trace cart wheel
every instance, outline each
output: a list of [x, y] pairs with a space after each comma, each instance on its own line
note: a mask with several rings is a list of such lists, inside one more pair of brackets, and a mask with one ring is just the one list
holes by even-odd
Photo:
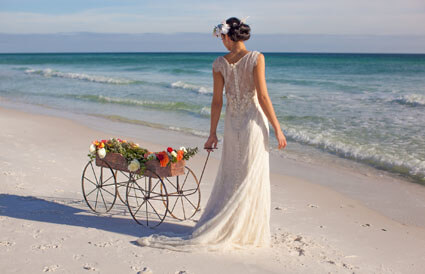
[[109, 168], [95, 166], [94, 161], [89, 161], [85, 167], [83, 171], [82, 178], [82, 189], [84, 198], [87, 204], [91, 210], [97, 213], [106, 213], [111, 210], [116, 200], [117, 194], [116, 182], [115, 175], [112, 169], [105, 161]]
[[168, 188], [168, 210], [171, 216], [179, 220], [186, 220], [192, 218], [196, 213], [199, 209], [200, 205], [201, 194], [199, 190], [199, 182], [195, 175], [191, 169], [185, 166], [185, 174], [177, 176], [171, 177], [167, 177], [163, 178]]
[[118, 170], [115, 170], [115, 174], [117, 185], [117, 195], [123, 204], [127, 206], [126, 195], [126, 193], [127, 185], [130, 179], [130, 175], [129, 173]]
[[163, 181], [159, 176], [156, 178], [130, 173], [130, 179], [127, 185], [126, 198], [129, 211], [134, 220], [139, 224], [151, 228], [156, 227], [162, 223], [167, 215], [168, 199], [167, 192]]

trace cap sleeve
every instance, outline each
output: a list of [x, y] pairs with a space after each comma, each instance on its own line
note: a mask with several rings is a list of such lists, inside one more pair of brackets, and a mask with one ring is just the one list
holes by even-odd
[[217, 57], [214, 61], [212, 65], [213, 71], [217, 72], [221, 72], [221, 62], [220, 58], [221, 60], [220, 56], [218, 57]]
[[252, 64], [253, 62], [253, 67], [255, 67], [257, 65], [258, 57], [261, 53], [257, 51], [254, 51], [253, 57], [253, 61]]

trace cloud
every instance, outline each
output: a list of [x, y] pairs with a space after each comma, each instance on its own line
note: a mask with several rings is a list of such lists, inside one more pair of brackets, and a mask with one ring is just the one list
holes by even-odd
[[338, 0], [265, 0], [260, 5], [258, 1], [245, 1], [239, 0], [202, 3], [198, 1], [133, 1], [126, 1], [124, 5], [110, 6], [102, 6], [99, 1], [99, 7], [71, 13], [60, 14], [25, 11], [0, 11], [0, 33], [47, 33], [70, 32], [133, 33], [142, 33], [153, 32], [157, 33], [198, 32], [208, 33], [216, 23], [231, 16], [243, 17], [249, 15], [248, 22], [255, 33], [269, 34], [273, 33], [304, 34], [349, 34], [354, 35], [367, 34], [390, 35], [425, 35], [425, 0], [373, 0], [342, 1]]

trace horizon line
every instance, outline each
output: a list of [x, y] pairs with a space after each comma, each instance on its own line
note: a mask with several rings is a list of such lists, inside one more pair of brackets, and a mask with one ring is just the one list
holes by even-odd
[[[1, 55], [14, 54], [133, 54], [137, 53], [146, 54], [168, 54], [191, 53], [199, 53], [204, 54], [208, 53], [212, 54], [219, 53], [228, 53], [228, 51], [103, 51], [94, 52], [86, 51], [88, 52], [68, 51], [58, 51], [56, 52], [0, 52]], [[365, 55], [371, 55], [375, 54], [382, 55], [425, 55], [425, 52], [408, 53], [404, 52], [342, 52], [310, 51], [301, 52], [283, 51], [282, 52], [276, 51], [261, 51], [261, 53], [267, 53], [271, 54], [275, 53], [280, 54], [337, 54], [335, 55], [342, 54]]]
[[[68, 34], [93, 34], [116, 35], [131, 35], [154, 34], [167, 35], [188, 34], [196, 34], [211, 35], [211, 33], [201, 32], [175, 32], [171, 33], [153, 32], [140, 32], [136, 33], [126, 32], [105, 32], [83, 31], [71, 31], [67, 32], [60, 32], [38, 33], [16, 33], [0, 32], [0, 35], [45, 35]], [[343, 34], [321, 33], [257, 33], [252, 36], [260, 35], [301, 35], [318, 36], [322, 35], [333, 36], [400, 36], [421, 37], [425, 37], [425, 34]]]

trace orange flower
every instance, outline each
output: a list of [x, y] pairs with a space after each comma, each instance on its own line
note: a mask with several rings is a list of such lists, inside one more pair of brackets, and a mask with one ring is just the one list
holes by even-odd
[[105, 146], [106, 145], [102, 142], [101, 142], [98, 147], [100, 148], [104, 148]]
[[182, 150], [178, 150], [177, 153], [177, 161], [178, 161], [182, 160], [184, 155], [184, 151]]
[[167, 153], [164, 151], [157, 153], [157, 157], [160, 161], [160, 166], [162, 167], [166, 167], [169, 162], [169, 158]]

